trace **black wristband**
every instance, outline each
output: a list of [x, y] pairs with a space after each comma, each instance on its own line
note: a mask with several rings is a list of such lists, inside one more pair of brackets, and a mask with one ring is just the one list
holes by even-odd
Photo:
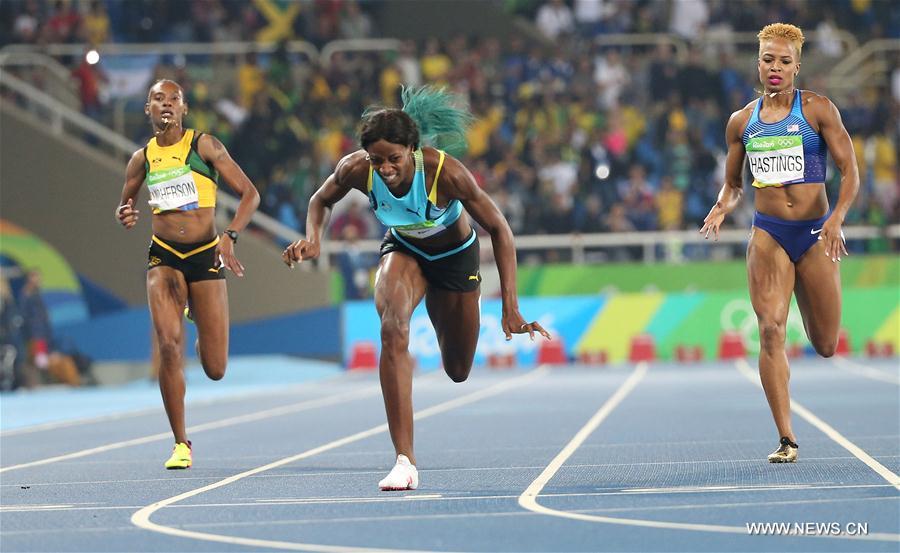
[[237, 243], [239, 234], [237, 231], [230, 229], [225, 229], [224, 234], [228, 236], [232, 241], [235, 245]]

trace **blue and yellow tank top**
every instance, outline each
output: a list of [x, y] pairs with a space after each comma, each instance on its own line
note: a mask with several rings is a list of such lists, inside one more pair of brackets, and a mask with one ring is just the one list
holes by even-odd
[[393, 234], [411, 238], [426, 238], [440, 233], [452, 225], [461, 216], [462, 204], [458, 199], [451, 200], [443, 210], [437, 206], [438, 181], [445, 158], [445, 152], [439, 150], [439, 161], [430, 190], [426, 190], [423, 153], [419, 148], [413, 152], [415, 163], [415, 175], [409, 190], [404, 196], [399, 198], [395, 196], [370, 164], [367, 185], [369, 201], [379, 221], [390, 228]]
[[820, 135], [812, 129], [802, 113], [802, 99], [801, 90], [795, 90], [790, 113], [783, 119], [775, 123], [764, 123], [758, 117], [764, 99], [760, 98], [755, 107], [742, 136], [751, 171], [754, 177], [753, 186], [757, 188], [778, 187], [801, 183], [821, 183], [825, 181], [827, 151], [827, 145]]
[[180, 141], [170, 146], [159, 146], [155, 137], [150, 139], [144, 150], [145, 158], [145, 179], [150, 195], [149, 203], [155, 214], [166, 211], [185, 211], [208, 207], [215, 207], [218, 175], [217, 171], [203, 160], [197, 149], [197, 142], [202, 134], [190, 129], [186, 129]]

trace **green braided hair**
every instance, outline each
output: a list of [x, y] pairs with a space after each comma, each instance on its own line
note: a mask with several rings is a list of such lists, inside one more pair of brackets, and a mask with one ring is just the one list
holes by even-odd
[[402, 109], [373, 107], [367, 108], [363, 114], [363, 123], [360, 133], [360, 143], [364, 149], [381, 139], [397, 144], [410, 145], [418, 149], [421, 140], [424, 144], [445, 150], [452, 155], [458, 156], [467, 150], [466, 133], [474, 118], [468, 110], [466, 102], [458, 96], [442, 88], [426, 85], [415, 89], [403, 87], [401, 91]]
[[423, 140], [426, 144], [448, 151], [452, 156], [464, 153], [467, 147], [466, 133], [474, 119], [465, 100], [443, 88], [437, 88], [426, 85], [415, 89], [403, 87], [401, 91], [402, 109], [416, 122]]

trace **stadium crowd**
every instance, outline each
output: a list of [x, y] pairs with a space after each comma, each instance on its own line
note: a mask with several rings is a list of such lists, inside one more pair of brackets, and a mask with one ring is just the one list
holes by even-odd
[[[397, 51], [340, 53], [321, 66], [283, 48], [285, 40], [305, 40], [319, 47], [335, 39], [378, 37], [380, 1], [316, 0], [301, 2], [198, 0], [188, 3], [166, 0], [65, 2], [9, 0], [2, 3], [2, 43], [278, 41], [283, 45], [270, 55], [241, 55], [226, 98], [215, 97], [207, 80], [197, 77], [198, 61], [177, 56], [162, 56], [152, 78], [171, 77], [184, 85], [190, 106], [189, 124], [220, 137], [264, 195], [261, 209], [294, 229], [303, 231], [307, 199], [343, 155], [356, 148], [355, 126], [365, 105], [398, 105], [400, 85], [443, 84], [465, 95], [478, 119], [469, 132], [468, 150], [457, 152], [506, 215], [515, 234], [687, 229], [699, 227], [723, 180], [724, 126], [730, 113], [758, 96], [752, 44], [741, 51], [725, 42], [705, 43], [704, 36], [753, 31], [772, 21], [790, 21], [803, 27], [811, 40], [806, 49], [827, 64], [847, 55], [837, 31], [851, 31], [861, 43], [872, 38], [900, 36], [900, 16], [888, 0], [836, 0], [826, 3], [809, 0], [508, 0], [501, 3], [509, 12], [533, 23], [532, 33], [512, 33], [508, 37], [466, 36], [405, 40]], [[848, 223], [888, 224], [900, 221], [897, 148], [900, 74], [895, 68], [892, 86], [861, 83], [839, 106], [856, 148], [861, 174], [861, 195]], [[692, 45], [684, 57], [668, 45], [604, 47], [595, 38], [611, 33], [669, 33]], [[357, 204], [342, 213], [331, 232], [373, 239], [383, 231], [367, 211]], [[72, 75], [81, 82], [84, 111], [97, 111], [103, 83], [102, 67], [86, 68], [79, 61]], [[823, 74], [802, 73], [801, 86], [829, 94]], [[749, 227], [749, 209], [729, 221], [733, 226]], [[829, 198], [836, 199], [836, 172], [828, 171]], [[131, 138], [143, 143], [147, 129], [139, 128]], [[866, 243], [869, 250], [888, 247], [878, 241]], [[634, 255], [624, 248], [622, 259]]]

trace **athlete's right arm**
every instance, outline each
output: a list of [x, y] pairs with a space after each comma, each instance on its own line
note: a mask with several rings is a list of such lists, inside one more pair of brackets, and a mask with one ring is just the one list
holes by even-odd
[[743, 194], [743, 168], [745, 156], [745, 151], [741, 136], [748, 120], [747, 108], [733, 113], [726, 126], [726, 133], [727, 153], [725, 171], [725, 181], [720, 191], [716, 202], [705, 219], [700, 232], [706, 239], [712, 231], [716, 241], [719, 236], [719, 229], [726, 215], [732, 212], [738, 204]]
[[135, 200], [140, 188], [143, 184], [145, 177], [145, 155], [143, 149], [139, 149], [132, 156], [127, 165], [126, 172], [126, 179], [123, 188], [119, 204], [116, 209], [115, 213], [117, 221], [127, 229], [131, 229], [137, 223], [139, 211], [134, 206]]
[[292, 268], [295, 262], [316, 258], [320, 255], [321, 239], [324, 235], [334, 205], [354, 188], [364, 190], [369, 163], [365, 158], [365, 151], [360, 150], [346, 156], [339, 161], [334, 171], [311, 197], [307, 212], [306, 237], [298, 240], [287, 247], [284, 251], [282, 256], [285, 264]]

